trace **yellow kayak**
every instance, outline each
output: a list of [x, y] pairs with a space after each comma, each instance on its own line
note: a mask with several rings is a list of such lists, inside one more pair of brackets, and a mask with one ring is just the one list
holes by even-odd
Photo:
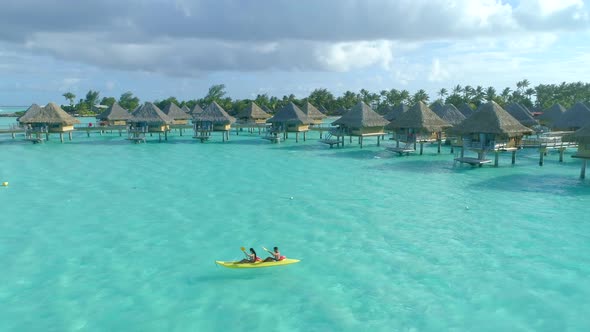
[[243, 263], [235, 262], [214, 261], [219, 265], [229, 268], [257, 268], [272, 267], [277, 266], [288, 265], [300, 262], [300, 260], [296, 259], [284, 259], [284, 260], [268, 262], [261, 262], [263, 261], [252, 263]]

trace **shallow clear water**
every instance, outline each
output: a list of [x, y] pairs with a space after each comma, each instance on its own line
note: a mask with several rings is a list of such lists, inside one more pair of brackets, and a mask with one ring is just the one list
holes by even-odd
[[[132, 144], [117, 135], [75, 134], [73, 141], [60, 144], [56, 135], [48, 143], [35, 145], [0, 134], [0, 181], [9, 181], [9, 187], [0, 187], [0, 266], [0, 331], [289, 331], [581, 331], [590, 329], [590, 218], [590, 182], [579, 180], [580, 162], [566, 155], [564, 163], [558, 163], [556, 154], [548, 156], [544, 167], [539, 167], [536, 151], [518, 151], [516, 166], [510, 165], [510, 155], [502, 156], [499, 168], [454, 165], [448, 147], [438, 156], [434, 146], [427, 146], [424, 156], [398, 157], [375, 145], [375, 140], [367, 140], [364, 149], [352, 146], [334, 150], [317, 143], [317, 132], [307, 142], [272, 144], [252, 134], [231, 135], [231, 141], [223, 144], [219, 135], [205, 145], [174, 134], [167, 143]], [[301, 263], [279, 268], [242, 271], [217, 267], [212, 261], [241, 259], [240, 246], [253, 247], [264, 257], [261, 246], [277, 246], [289, 257], [302, 259]]]

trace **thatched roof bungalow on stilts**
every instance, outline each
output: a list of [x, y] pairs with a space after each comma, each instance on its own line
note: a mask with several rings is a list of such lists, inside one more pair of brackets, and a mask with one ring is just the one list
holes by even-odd
[[565, 112], [562, 115], [553, 125], [553, 129], [568, 131], [574, 131], [582, 128], [589, 124], [590, 124], [590, 109], [586, 105], [581, 102], [578, 102], [575, 104]]
[[533, 117], [529, 110], [520, 104], [516, 103], [511, 103], [505, 106], [505, 110], [516, 119], [524, 126], [529, 128], [533, 128], [533, 127], [538, 125], [538, 122]]
[[131, 113], [130, 113], [116, 102], [103, 112], [96, 116], [96, 118], [99, 122], [99, 126], [107, 126], [111, 127], [115, 126], [119, 126], [122, 128], [126, 128], [127, 122], [131, 117]]
[[128, 133], [128, 139], [137, 143], [146, 141], [145, 134], [148, 133], [152, 136], [152, 133], [158, 133], [160, 143], [161, 141], [161, 134], [164, 133], [165, 140], [167, 140], [167, 134], [170, 129], [169, 125], [174, 121], [170, 118], [154, 104], [150, 102], [146, 102], [145, 104], [139, 107], [132, 113], [132, 117], [128, 121], [129, 126]]
[[[436, 107], [432, 109], [434, 113], [438, 115], [442, 119], [451, 125], [455, 126], [459, 124], [467, 118], [452, 104], [446, 104], [441, 107]], [[451, 131], [446, 131], [446, 140], [451, 146], [451, 153], [455, 152], [453, 148], [462, 146], [462, 143], [460, 137], [457, 137], [451, 134]]]
[[[245, 108], [236, 115], [236, 124], [238, 124], [242, 127], [239, 130], [242, 130], [245, 126], [248, 130], [248, 132], [253, 133], [254, 128], [258, 128], [258, 133], [261, 134], [261, 128], [266, 128], [266, 121], [272, 116], [267, 113], [260, 107], [254, 102], [250, 102]], [[236, 134], [239, 134], [238, 127], [236, 129]]]
[[576, 153], [571, 157], [582, 159], [582, 165], [580, 174], [580, 178], [584, 179], [588, 160], [590, 159], [590, 124], [578, 130], [572, 135], [572, 139], [578, 143], [578, 149]]
[[25, 127], [25, 138], [34, 142], [34, 143], [43, 142], [42, 134], [45, 134], [45, 139], [49, 141], [49, 133], [59, 133], [60, 140], [63, 144], [63, 134], [68, 132], [69, 140], [72, 140], [72, 133], [74, 130], [74, 124], [80, 123], [80, 121], [67, 113], [59, 106], [52, 102], [43, 107], [40, 107], [35, 104], [31, 105], [24, 115], [19, 118], [19, 123]]
[[538, 118], [540, 124], [549, 128], [553, 128], [553, 125], [566, 111], [565, 107], [558, 103], [556, 103], [542, 113]]
[[231, 129], [231, 125], [237, 120], [228, 114], [221, 106], [214, 101], [202, 112], [198, 113], [193, 116], [193, 126], [194, 134], [193, 138], [198, 139], [203, 143], [210, 138], [212, 132], [222, 132], [222, 141], [224, 142], [229, 139], [229, 133]]
[[[481, 105], [473, 115], [469, 117], [460, 124], [454, 127], [453, 131], [462, 137], [463, 146], [461, 147], [460, 158], [456, 156], [455, 160], [464, 163], [481, 166], [486, 163], [490, 163], [492, 161], [485, 158], [488, 152], [495, 152], [495, 158], [494, 165], [498, 166], [498, 156], [500, 152], [505, 151], [512, 152], [512, 164], [515, 164], [515, 155], [523, 136], [532, 133], [531, 129], [524, 126], [516, 119], [496, 103], [492, 101]], [[470, 158], [464, 157], [464, 150], [470, 150], [478, 153], [477, 158]]]
[[296, 142], [298, 142], [299, 133], [303, 133], [303, 140], [306, 141], [306, 134], [309, 130], [309, 126], [312, 122], [303, 111], [292, 102], [290, 102], [282, 107], [274, 116], [267, 120], [267, 123], [271, 123], [271, 129], [268, 131], [269, 135], [263, 138], [270, 140], [272, 142], [279, 142], [280, 140], [279, 134], [283, 134], [282, 136], [283, 140], [288, 138], [288, 133], [296, 133]]
[[[394, 137], [396, 140], [396, 147], [387, 148], [389, 150], [401, 154], [415, 151], [417, 142], [420, 144], [420, 154], [423, 155], [423, 143], [438, 141], [438, 153], [440, 153], [442, 137], [442, 132], [447, 128], [452, 126], [443, 120], [430, 109], [427, 105], [420, 101], [408, 110], [400, 115], [384, 128], [395, 131]], [[400, 141], [405, 143], [404, 147], [399, 146]]]
[[311, 125], [320, 125], [326, 117], [326, 115], [321, 112], [314, 106], [310, 103], [306, 102], [300, 109], [307, 115], [311, 122]]
[[173, 102], [171, 102], [162, 110], [169, 118], [174, 121], [170, 124], [170, 129], [178, 129], [180, 136], [183, 136], [183, 129], [189, 128], [188, 121], [192, 118], [189, 114], [185, 112]]
[[[380, 146], [380, 139], [386, 135], [384, 128], [389, 122], [380, 115], [371, 109], [371, 107], [361, 101], [341, 117], [332, 123], [333, 126], [339, 127], [330, 134], [342, 140], [341, 144], [344, 145], [344, 136], [348, 135], [351, 143], [352, 143], [352, 137], [358, 137], [358, 143], [361, 149], [363, 146], [363, 141], [365, 137], [377, 136], [377, 146]], [[331, 145], [331, 137], [330, 136], [325, 139], [319, 141]]]

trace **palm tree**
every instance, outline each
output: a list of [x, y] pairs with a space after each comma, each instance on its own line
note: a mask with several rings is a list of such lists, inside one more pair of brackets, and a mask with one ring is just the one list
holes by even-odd
[[463, 89], [460, 84], [456, 85], [453, 89], [452, 93], [456, 95], [460, 95], [463, 91]]
[[420, 89], [413, 95], [412, 100], [413, 104], [415, 104], [421, 101], [423, 102], [427, 102], [429, 99], [429, 97], [425, 90], [421, 89]]
[[438, 92], [437, 94], [439, 95], [441, 101], [445, 100], [444, 99], [448, 94], [448, 90], [445, 88], [441, 88]]
[[62, 95], [62, 96], [69, 101], [71, 107], [74, 103], [74, 99], [76, 98], [76, 95], [70, 92], [67, 92]]
[[490, 86], [485, 91], [485, 100], [488, 101], [493, 101], [496, 96], [496, 90], [494, 87]]

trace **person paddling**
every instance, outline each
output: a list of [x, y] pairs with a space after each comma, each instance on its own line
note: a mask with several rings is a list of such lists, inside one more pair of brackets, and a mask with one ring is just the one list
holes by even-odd
[[272, 252], [264, 248], [268, 253], [272, 255], [273, 256], [268, 257], [263, 261], [265, 262], [270, 262], [279, 261], [285, 259], [285, 257], [280, 254], [278, 247], [275, 246]]
[[243, 251], [247, 256], [247, 258], [243, 259], [237, 263], [253, 263], [261, 260], [257, 255], [254, 249], [252, 248], [249, 249], [250, 253], [251, 254], [246, 253], [243, 249]]

